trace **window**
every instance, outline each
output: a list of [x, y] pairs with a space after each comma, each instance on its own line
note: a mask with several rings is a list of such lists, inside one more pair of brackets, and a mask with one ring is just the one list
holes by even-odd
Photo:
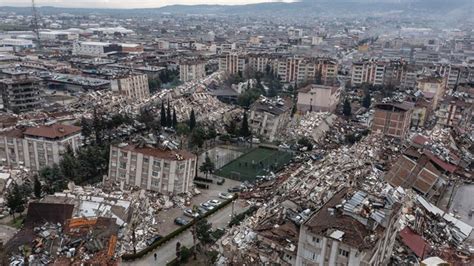
[[170, 166], [170, 164], [166, 162], [164, 164], [164, 168], [169, 168]]
[[159, 171], [153, 171], [152, 174], [152, 176], [157, 177], [159, 176]]
[[154, 160], [153, 165], [156, 167], [161, 167], [161, 161], [159, 160]]
[[143, 157], [143, 163], [148, 163], [149, 161], [148, 157]]
[[314, 236], [313, 235], [312, 240], [314, 243], [319, 243], [320, 241], [320, 239]]
[[122, 169], [126, 169], [126, 162], [120, 162], [120, 168]]
[[343, 249], [339, 249], [339, 255], [346, 257], [349, 257], [349, 254], [350, 252]]

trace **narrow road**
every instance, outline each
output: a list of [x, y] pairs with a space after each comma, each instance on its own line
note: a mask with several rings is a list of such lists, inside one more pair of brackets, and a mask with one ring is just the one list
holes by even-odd
[[[193, 244], [193, 240], [191, 230], [186, 231], [177, 237], [169, 241], [163, 245], [153, 252], [151, 252], [144, 257], [142, 259], [130, 262], [122, 262], [121, 265], [132, 266], [138, 265], [149, 266], [155, 265], [158, 266], [165, 266], [169, 262], [175, 258], [176, 250], [176, 244], [178, 241], [183, 245], [190, 248]], [[213, 228], [222, 228], [227, 226], [231, 218], [232, 212], [232, 204], [230, 204], [224, 208], [206, 219], [212, 223]], [[245, 208], [241, 201], [237, 200], [238, 201], [234, 201], [234, 214], [241, 213]], [[154, 258], [154, 253], [158, 254], [156, 262]]]

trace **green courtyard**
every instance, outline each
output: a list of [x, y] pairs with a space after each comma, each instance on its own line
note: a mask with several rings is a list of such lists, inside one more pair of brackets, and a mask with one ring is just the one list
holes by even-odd
[[292, 157], [291, 153], [274, 149], [258, 147], [244, 154], [220, 168], [213, 174], [223, 177], [241, 181], [251, 181], [255, 180], [257, 176], [261, 176], [266, 175], [271, 172], [279, 171], [282, 167], [290, 161]]

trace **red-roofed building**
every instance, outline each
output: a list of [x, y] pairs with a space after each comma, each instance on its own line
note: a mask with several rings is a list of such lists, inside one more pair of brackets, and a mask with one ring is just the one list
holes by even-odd
[[429, 245], [423, 238], [408, 227], [405, 227], [399, 234], [402, 242], [418, 257], [422, 259], [428, 254], [429, 254], [430, 249], [431, 249]]
[[68, 145], [75, 151], [81, 146], [81, 128], [75, 126], [59, 124], [52, 124], [50, 125], [44, 125], [36, 127], [27, 128], [23, 130], [17, 129], [0, 132], [0, 164], [13, 167], [23, 166], [33, 171], [37, 171], [46, 166], [50, 166], [59, 162], [62, 155], [65, 151]]

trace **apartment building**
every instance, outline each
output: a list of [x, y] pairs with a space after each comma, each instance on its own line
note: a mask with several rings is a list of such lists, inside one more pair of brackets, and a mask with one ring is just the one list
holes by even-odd
[[148, 76], [145, 74], [133, 74], [128, 76], [116, 79], [111, 81], [111, 87], [112, 91], [125, 96], [131, 99], [141, 101], [149, 98], [150, 94], [148, 80]]
[[104, 180], [104, 182], [111, 182], [118, 183], [123, 187], [138, 187], [145, 189], [167, 194], [180, 193], [188, 192], [192, 188], [197, 160], [197, 156], [190, 152], [182, 150], [171, 150], [133, 144], [122, 144], [115, 146], [111, 146], [110, 150], [109, 171], [109, 175]]
[[206, 75], [205, 65], [206, 65], [205, 61], [195, 60], [188, 60], [184, 61], [181, 61], [179, 64], [180, 79], [182, 82], [186, 82], [194, 80], [198, 80], [204, 78]]
[[280, 59], [278, 63], [278, 70], [277, 72], [282, 82], [289, 83], [294, 83], [301, 84], [306, 82], [315, 80], [316, 76], [320, 75], [321, 82], [325, 83], [329, 83], [335, 80], [337, 76], [338, 66], [337, 62], [329, 59], [323, 58], [315, 58], [293, 57], [289, 57], [284, 59]]
[[311, 84], [299, 90], [298, 93], [297, 108], [298, 112], [303, 114], [309, 112], [334, 112], [340, 100], [340, 95], [343, 87], [337, 86], [331, 86]]
[[59, 163], [61, 156], [65, 152], [67, 147], [71, 147], [74, 152], [81, 146], [81, 128], [75, 126], [59, 124], [55, 123], [41, 126], [22, 129], [16, 129], [0, 132], [0, 156], [1, 164], [5, 166], [16, 167], [23, 166], [33, 171], [38, 171], [44, 167], [53, 165], [55, 163]]
[[40, 109], [43, 105], [43, 95], [41, 79], [30, 76], [28, 72], [21, 71], [14, 69], [4, 69], [1, 74], [6, 78], [0, 79], [0, 84], [1, 100], [0, 104], [4, 109], [16, 112], [22, 112]]
[[299, 266], [320, 265], [387, 265], [392, 254], [393, 248], [399, 229], [398, 221], [401, 210], [401, 205], [392, 193], [383, 197], [371, 195], [361, 190], [353, 191], [345, 187], [338, 192], [303, 224], [300, 229], [297, 256], [295, 265]]
[[234, 75], [240, 72], [243, 73], [244, 70], [246, 66], [246, 60], [245, 56], [240, 55], [233, 53], [229, 53], [219, 57], [219, 71], [223, 71], [228, 73]]
[[437, 109], [438, 104], [442, 99], [446, 90], [447, 82], [447, 77], [445, 76], [443, 77], [435, 73], [424, 73], [418, 76], [416, 84], [416, 88], [422, 92], [424, 97], [433, 101], [433, 110]]
[[458, 91], [446, 96], [439, 104], [439, 109], [436, 111], [437, 123], [438, 124], [445, 127], [458, 127], [464, 129], [468, 129], [473, 116], [474, 110], [474, 88], [471, 93], [467, 92]]
[[369, 84], [375, 86], [380, 86], [389, 85], [399, 86], [401, 80], [403, 75], [404, 69], [406, 66], [406, 62], [399, 60], [380, 60], [374, 58], [370, 59], [364, 59], [353, 63], [352, 67], [351, 82], [351, 86], [358, 86], [362, 84]]
[[271, 142], [277, 139], [279, 133], [283, 131], [287, 126], [290, 119], [292, 104], [291, 99], [272, 99], [261, 96], [250, 108], [249, 125], [255, 137], [260, 137]]
[[413, 107], [409, 103], [400, 104], [396, 104], [385, 103], [381, 104], [377, 104], [375, 107], [375, 111], [371, 127], [374, 132], [378, 132], [391, 137], [399, 138], [403, 139], [407, 134], [409, 130], [412, 115], [412, 111]]

